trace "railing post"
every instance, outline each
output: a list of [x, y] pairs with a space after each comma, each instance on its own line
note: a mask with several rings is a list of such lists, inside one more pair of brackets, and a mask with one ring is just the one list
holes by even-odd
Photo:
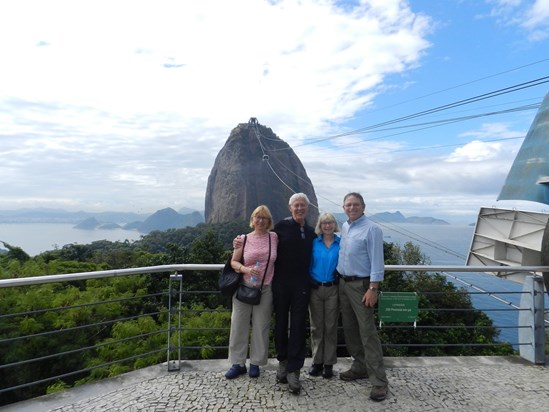
[[[168, 322], [168, 342], [167, 357], [168, 371], [179, 371], [181, 368], [181, 321], [182, 295], [183, 275], [177, 272], [169, 276], [169, 295]], [[172, 334], [175, 330], [177, 338], [177, 347], [174, 348], [172, 342]], [[172, 326], [172, 318], [176, 312], [177, 314], [177, 326]], [[177, 351], [177, 360], [172, 360], [171, 358], [175, 348]], [[176, 288], [172, 287], [172, 283], [176, 283], [177, 281], [178, 287]], [[177, 296], [177, 300], [173, 299]]]
[[[544, 316], [544, 285], [542, 277], [538, 276], [527, 276], [524, 281], [523, 288], [523, 293], [521, 299], [519, 317], [519, 329], [520, 355], [523, 358], [535, 364], [545, 364], [545, 339]], [[529, 343], [525, 346], [521, 343]]]

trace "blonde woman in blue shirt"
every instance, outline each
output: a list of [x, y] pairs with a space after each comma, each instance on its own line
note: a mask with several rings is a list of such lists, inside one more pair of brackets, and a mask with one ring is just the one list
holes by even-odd
[[312, 357], [313, 363], [309, 370], [309, 376], [322, 376], [328, 379], [333, 376], [333, 366], [337, 361], [337, 331], [339, 311], [338, 284], [338, 279], [335, 272], [338, 261], [340, 237], [334, 233], [340, 231], [335, 217], [329, 213], [324, 213], [319, 216], [315, 231], [318, 236], [313, 241], [312, 256], [310, 274], [312, 287], [309, 305], [311, 331]]

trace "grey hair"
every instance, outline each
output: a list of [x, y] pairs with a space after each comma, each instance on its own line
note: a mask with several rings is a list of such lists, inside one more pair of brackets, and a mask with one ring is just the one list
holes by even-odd
[[304, 193], [296, 193], [292, 195], [289, 200], [289, 205], [292, 205], [296, 200], [300, 199], [304, 200], [309, 206], [310, 202], [306, 194]]

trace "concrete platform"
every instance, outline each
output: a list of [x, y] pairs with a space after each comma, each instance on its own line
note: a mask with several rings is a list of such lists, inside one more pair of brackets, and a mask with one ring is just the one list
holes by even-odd
[[340, 358], [335, 368], [336, 376], [331, 379], [309, 377], [306, 371], [311, 362], [307, 360], [301, 375], [303, 390], [299, 396], [288, 393], [287, 385], [277, 384], [275, 380], [277, 361], [271, 359], [256, 380], [244, 375], [231, 381], [223, 378], [228, 366], [226, 360], [184, 361], [180, 371], [168, 373], [166, 365], [159, 365], [62, 392], [11, 405], [0, 407], [0, 412], [89, 411], [338, 411], [544, 411], [549, 410], [549, 367], [531, 364], [517, 357], [422, 357], [418, 358], [385, 358], [390, 385], [388, 399], [379, 403], [371, 401], [368, 396], [371, 387], [367, 379], [350, 382], [341, 381], [336, 374], [349, 368], [350, 359]]

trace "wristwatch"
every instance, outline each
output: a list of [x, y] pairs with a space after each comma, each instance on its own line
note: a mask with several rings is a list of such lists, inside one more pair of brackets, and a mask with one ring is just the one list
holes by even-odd
[[379, 289], [377, 287], [371, 286], [370, 285], [369, 290], [370, 290], [377, 293], [378, 291], [379, 293]]

